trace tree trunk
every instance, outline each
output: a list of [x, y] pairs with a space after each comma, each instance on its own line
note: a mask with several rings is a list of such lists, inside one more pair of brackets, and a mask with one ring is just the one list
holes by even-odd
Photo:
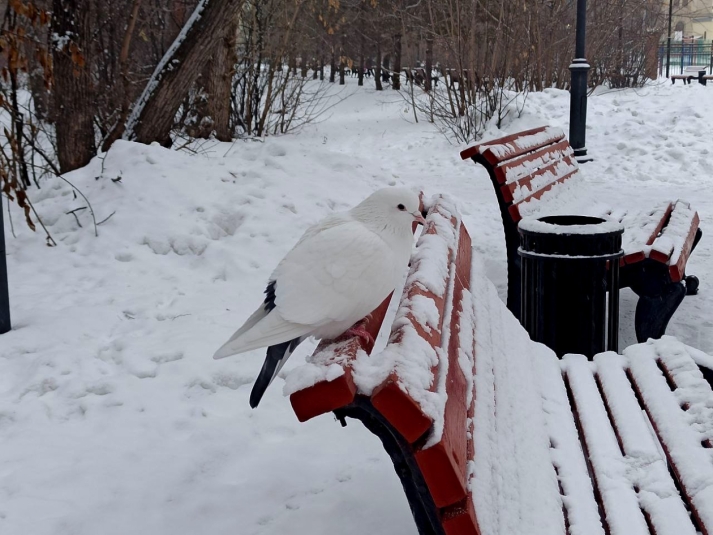
[[382, 81], [382, 58], [381, 43], [377, 41], [376, 56], [376, 61], [374, 74], [375, 82], [375, 87], [377, 91], [383, 90]]
[[358, 82], [358, 86], [363, 86], [364, 81], [365, 61], [364, 50], [365, 46], [365, 42], [364, 33], [360, 31], [359, 54], [359, 63]]
[[124, 33], [119, 59], [119, 67], [122, 84], [122, 101], [119, 119], [113, 129], [105, 139], [101, 148], [105, 153], [117, 138], [118, 140], [123, 134], [128, 116], [130, 111], [130, 87], [128, 73], [128, 62], [131, 43], [142, 0], [133, 0], [132, 10], [131, 10], [128, 23]]
[[340, 59], [339, 72], [340, 78], [339, 85], [345, 85], [345, 65], [344, 46], [345, 36], [346, 35], [342, 34], [340, 45]]
[[303, 79], [307, 77], [308, 69], [307, 53], [303, 52], [302, 56], [301, 57], [301, 76]]
[[392, 79], [392, 88], [396, 90], [400, 90], [401, 59], [401, 51], [402, 47], [401, 40], [401, 34], [396, 34], [394, 37], [394, 65]]
[[336, 53], [335, 48], [333, 45], [331, 48], [331, 56], [330, 73], [329, 80], [330, 84], [335, 82], [336, 72]]
[[32, 95], [32, 99], [34, 106], [34, 110], [37, 117], [40, 121], [51, 122], [55, 119], [49, 114], [52, 106], [52, 94], [46, 89], [45, 83], [44, 68], [40, 67], [33, 70], [29, 75], [29, 88]]
[[312, 75], [312, 79], [315, 80], [318, 78], [319, 73], [320, 63], [318, 63], [319, 54], [319, 50], [318, 49], [315, 53], [314, 60], [312, 63], [313, 74]]
[[229, 141], [233, 138], [230, 126], [231, 96], [233, 75], [237, 61], [237, 28], [239, 19], [237, 10], [230, 23], [226, 25], [222, 41], [209, 63], [206, 87], [208, 98], [207, 110], [212, 122], [212, 129], [215, 133], [216, 138], [221, 141]]
[[54, 76], [54, 92], [62, 97], [54, 99], [56, 109], [54, 114], [57, 143], [57, 153], [60, 170], [63, 173], [82, 167], [87, 164], [96, 153], [95, 137], [93, 124], [92, 85], [88, 58], [86, 57], [90, 37], [89, 2], [80, 0], [53, 0], [53, 14], [51, 26], [51, 32], [63, 46], [52, 46], [52, 53]]
[[199, 76], [204, 66], [223, 42], [225, 24], [233, 19], [234, 14], [240, 11], [243, 0], [200, 0], [199, 4], [178, 36], [161, 60], [136, 103], [127, 123], [123, 138], [145, 143], [158, 141], [165, 146], [170, 146], [170, 131], [173, 125], [175, 114], [189, 89]]
[[320, 56], [319, 75], [319, 77], [320, 81], [324, 81], [324, 60], [323, 56]]
[[426, 39], [425, 64], [425, 72], [424, 89], [429, 92], [432, 88], [432, 80], [433, 54], [433, 39], [429, 37]]

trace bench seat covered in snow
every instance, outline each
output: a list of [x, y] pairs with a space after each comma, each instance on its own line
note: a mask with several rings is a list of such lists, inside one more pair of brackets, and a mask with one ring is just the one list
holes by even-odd
[[622, 210], [587, 199], [575, 199], [580, 173], [572, 149], [560, 128], [540, 127], [476, 145], [461, 152], [462, 159], [471, 159], [487, 168], [499, 203], [506, 242], [508, 265], [508, 307], [516, 316], [520, 316], [521, 275], [520, 268], [518, 223], [523, 217], [560, 214], [597, 216], [621, 222], [625, 229], [622, 246], [626, 255], [621, 260], [620, 287], [630, 287], [639, 297], [635, 319], [637, 341], [643, 342], [650, 338], [661, 338], [669, 321], [685, 296], [698, 293], [698, 278], [686, 275], [685, 269], [689, 257], [702, 235], [697, 212], [686, 202], [678, 200], [667, 201], [645, 210]]
[[[713, 367], [713, 359], [668, 337], [631, 347], [622, 355], [606, 352], [591, 362], [580, 356], [566, 356], [561, 362], [545, 345], [534, 343], [501, 301], [471, 249], [468, 234], [451, 202], [438, 198], [429, 210], [426, 226], [418, 241], [393, 324], [383, 326], [391, 332], [386, 348], [378, 352], [358, 338], [322, 343], [308, 361], [288, 374], [285, 390], [300, 421], [333, 411], [344, 426], [348, 417], [358, 419], [382, 441], [401, 481], [420, 534], [447, 535], [693, 535], [697, 532], [713, 535], [713, 393], [701, 370]], [[367, 320], [366, 327], [375, 337], [383, 324], [387, 301]]]

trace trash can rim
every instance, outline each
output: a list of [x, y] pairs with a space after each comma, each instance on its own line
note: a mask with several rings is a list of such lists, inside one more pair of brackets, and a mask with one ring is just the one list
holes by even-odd
[[[581, 216], [577, 216], [566, 214], [552, 214], [554, 215], [531, 217], [523, 218], [519, 223], [519, 230], [541, 234], [582, 235], [591, 235], [617, 233], [623, 233], [624, 229], [623, 225], [617, 221], [609, 220], [597, 217]], [[545, 218], [550, 218], [561, 217], [597, 220], [596, 222], [581, 224], [557, 224], [541, 220]]]
[[521, 247], [518, 248], [518, 253], [521, 257], [566, 260], [581, 260], [594, 259], [601, 260], [614, 259], [623, 257], [625, 253], [623, 249], [613, 253], [599, 254], [574, 255], [555, 253], [540, 253], [526, 250]]

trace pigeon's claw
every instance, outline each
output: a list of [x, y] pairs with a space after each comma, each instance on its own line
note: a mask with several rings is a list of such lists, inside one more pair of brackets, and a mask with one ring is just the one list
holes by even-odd
[[363, 344], [368, 346], [373, 345], [375, 341], [372, 335], [365, 329], [364, 324], [360, 322], [346, 331], [343, 336], [346, 338], [355, 336], [360, 338], [363, 342]]

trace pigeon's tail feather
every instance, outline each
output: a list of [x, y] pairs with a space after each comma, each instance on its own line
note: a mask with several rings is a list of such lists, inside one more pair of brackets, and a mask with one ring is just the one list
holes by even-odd
[[250, 406], [255, 409], [260, 402], [266, 390], [277, 375], [287, 360], [294, 350], [304, 339], [302, 336], [289, 341], [268, 347], [266, 357], [261, 370], [253, 386], [250, 397]]
[[[217, 351], [212, 358], [219, 359], [258, 348], [278, 345], [309, 334], [315, 328], [311, 326], [285, 321], [276, 310], [266, 314], [258, 320], [253, 322], [249, 328], [242, 327], [221, 347]], [[250, 323], [258, 313], [256, 312], [246, 323]]]
[[230, 338], [228, 341], [229, 342], [237, 338], [249, 330], [254, 326], [261, 320], [267, 316], [269, 312], [262, 306], [260, 306], [245, 322]]

